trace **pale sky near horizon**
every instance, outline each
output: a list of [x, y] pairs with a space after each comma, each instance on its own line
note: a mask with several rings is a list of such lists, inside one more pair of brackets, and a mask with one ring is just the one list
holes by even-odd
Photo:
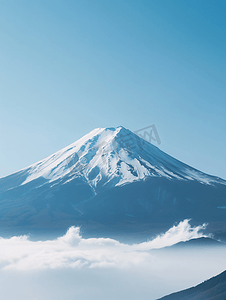
[[194, 0], [185, 1], [177, 0], [116, 0], [112, 1], [104, 0], [68, 0], [62, 1], [56, 0], [22, 1], [4, 0], [0, 2], [0, 178], [38, 161], [68, 145], [97, 127], [116, 127], [121, 125], [133, 131], [154, 124], [158, 131], [161, 141], [159, 148], [174, 157], [204, 172], [226, 179], [226, 54], [226, 1]]

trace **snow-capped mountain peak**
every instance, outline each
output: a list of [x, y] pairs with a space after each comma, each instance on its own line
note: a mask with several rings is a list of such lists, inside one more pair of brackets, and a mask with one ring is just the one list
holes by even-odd
[[90, 186], [95, 189], [99, 185], [119, 186], [136, 181], [143, 180], [147, 177], [165, 177], [171, 180], [175, 179], [184, 180], [196, 180], [202, 183], [209, 184], [216, 182], [216, 178], [205, 174], [197, 170], [192, 168], [168, 155], [155, 146], [146, 141], [124, 127], [121, 126], [116, 128], [99, 128], [95, 129], [75, 142], [50, 156], [36, 163], [25, 169], [27, 172], [27, 178], [23, 181], [22, 185], [42, 177], [48, 180], [48, 182], [53, 182], [57, 180], [64, 180], [64, 183], [68, 182], [79, 176], [89, 183]]
[[145, 221], [151, 229], [160, 224], [172, 224], [180, 220], [192, 218], [197, 221], [208, 222], [215, 220], [225, 222], [225, 209], [226, 181], [203, 173], [173, 158], [129, 130], [122, 127], [115, 128], [97, 128], [70, 145], [48, 157], [20, 171], [0, 179], [0, 225], [7, 230], [11, 228], [21, 228], [22, 232], [29, 230], [64, 230], [69, 226], [75, 225], [91, 232], [99, 230], [115, 231], [126, 233], [128, 229], [137, 232], [137, 228], [146, 231]]

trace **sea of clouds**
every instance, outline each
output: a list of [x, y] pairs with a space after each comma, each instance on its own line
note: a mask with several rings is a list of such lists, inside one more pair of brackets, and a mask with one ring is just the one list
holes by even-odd
[[170, 251], [161, 248], [194, 238], [204, 237], [203, 231], [206, 227], [206, 224], [194, 227], [189, 224], [189, 220], [185, 220], [171, 228], [166, 232], [147, 242], [130, 245], [108, 238], [90, 238], [84, 239], [80, 234], [79, 228], [73, 227], [69, 228], [65, 235], [53, 240], [39, 241], [31, 241], [28, 236], [16, 236], [9, 238], [0, 238], [0, 261], [1, 299], [8, 300], [36, 300], [40, 299], [45, 300], [72, 299], [86, 300], [90, 299], [95, 300], [133, 300], [137, 299], [148, 300], [156, 299], [169, 293], [195, 285], [217, 274], [226, 269], [226, 260], [225, 249], [193, 249]]
[[54, 240], [40, 241], [33, 241], [29, 240], [28, 236], [16, 236], [9, 238], [0, 238], [0, 268], [5, 269], [24, 270], [39, 269], [74, 268], [80, 268], [84, 266], [91, 268], [113, 267], [122, 268], [131, 265], [136, 265], [151, 259], [153, 257], [147, 250], [157, 249], [172, 245], [182, 241], [186, 241], [195, 238], [204, 236], [202, 231], [206, 226], [205, 224], [195, 227], [191, 227], [188, 220], [184, 220], [170, 229], [165, 233], [156, 237], [155, 239], [143, 243], [130, 245], [121, 243], [113, 239], [107, 238], [91, 238], [85, 239], [81, 237], [79, 227], [70, 227], [65, 235]]

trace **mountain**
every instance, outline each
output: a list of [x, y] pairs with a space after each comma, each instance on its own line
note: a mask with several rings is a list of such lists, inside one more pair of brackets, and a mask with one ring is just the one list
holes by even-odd
[[166, 296], [158, 300], [225, 300], [226, 298], [226, 271], [225, 271], [220, 274], [194, 287]]
[[173, 250], [173, 251], [177, 250], [181, 250], [185, 249], [186, 250], [191, 248], [194, 249], [200, 248], [201, 249], [206, 247], [210, 248], [211, 247], [212, 249], [218, 247], [224, 247], [226, 250], [226, 243], [224, 243], [208, 237], [202, 237], [198, 238], [194, 238], [189, 240], [176, 243], [171, 246], [167, 246], [167, 247], [161, 249], [162, 251], [169, 250]]
[[213, 231], [225, 228], [226, 212], [226, 181], [217, 177], [208, 175], [185, 164], [166, 154], [156, 147], [130, 131], [122, 127], [115, 128], [97, 128], [74, 143], [46, 158], [20, 171], [0, 179], [0, 224], [2, 232], [28, 232], [39, 231], [54, 232], [59, 231], [63, 232], [71, 225], [82, 226], [83, 235], [90, 235], [99, 233], [108, 235], [136, 233], [153, 234], [168, 228], [174, 223], [190, 217], [194, 223], [209, 222]]

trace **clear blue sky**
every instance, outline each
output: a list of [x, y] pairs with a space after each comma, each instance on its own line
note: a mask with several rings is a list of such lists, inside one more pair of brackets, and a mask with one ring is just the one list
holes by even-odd
[[226, 179], [226, 1], [192, 0], [112, 0], [46, 0], [32, 1], [2, 0], [0, 4], [0, 176], [4, 176], [29, 165], [49, 155], [73, 142], [96, 127], [115, 127], [121, 125], [133, 131], [155, 123], [162, 142], [159, 148], [176, 158], [207, 173]]

